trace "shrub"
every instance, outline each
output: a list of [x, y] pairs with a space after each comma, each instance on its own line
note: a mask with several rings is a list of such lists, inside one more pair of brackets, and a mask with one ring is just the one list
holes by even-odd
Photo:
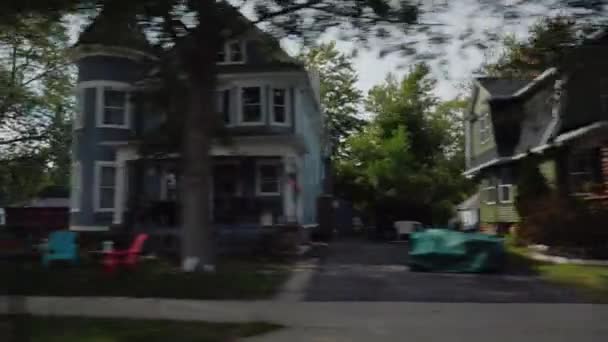
[[608, 250], [608, 231], [604, 226], [608, 219], [608, 211], [603, 206], [599, 206], [573, 198], [554, 194], [550, 194], [529, 203], [530, 209], [522, 219], [517, 237], [528, 243], [545, 244], [555, 249], [570, 250], [584, 250], [583, 254], [602, 255]]

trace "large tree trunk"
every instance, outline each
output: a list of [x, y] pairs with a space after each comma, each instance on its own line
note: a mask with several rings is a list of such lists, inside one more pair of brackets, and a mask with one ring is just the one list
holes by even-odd
[[214, 103], [216, 83], [216, 64], [217, 52], [220, 46], [219, 26], [215, 1], [198, 1], [199, 25], [193, 33], [189, 48], [182, 50], [182, 60], [188, 73], [188, 78], [190, 86], [189, 109], [185, 116], [182, 154], [183, 170], [182, 186], [180, 186], [182, 214], [181, 218], [182, 230], [182, 268], [187, 271], [215, 271], [215, 256], [212, 226], [210, 221], [209, 184], [211, 176], [211, 161], [210, 152], [215, 121]]

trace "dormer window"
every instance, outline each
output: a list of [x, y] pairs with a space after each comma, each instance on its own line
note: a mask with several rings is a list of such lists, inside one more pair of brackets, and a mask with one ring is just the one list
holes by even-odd
[[223, 48], [218, 52], [218, 64], [240, 64], [245, 63], [245, 42], [233, 40], [228, 42], [224, 44]]
[[489, 113], [484, 113], [482, 114], [481, 114], [479, 119], [480, 141], [481, 145], [489, 142], [492, 134], [491, 125], [491, 119]]

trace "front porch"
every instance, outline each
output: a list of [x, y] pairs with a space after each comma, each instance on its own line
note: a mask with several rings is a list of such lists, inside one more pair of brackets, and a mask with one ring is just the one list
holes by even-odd
[[[301, 184], [302, 172], [299, 172], [304, 151], [298, 148], [297, 140], [287, 137], [260, 137], [256, 140], [252, 137], [245, 141], [238, 141], [230, 147], [213, 147], [212, 156], [211, 175], [209, 193], [211, 223], [217, 227], [240, 228], [251, 228], [281, 224], [301, 223], [303, 207], [298, 184]], [[189, 191], [181, 186], [180, 160], [178, 155], [170, 155], [157, 158], [143, 158], [138, 155], [134, 146], [127, 145], [117, 148], [117, 163], [115, 201], [116, 205], [113, 215], [113, 224], [136, 230], [170, 230], [179, 227], [180, 191]]]

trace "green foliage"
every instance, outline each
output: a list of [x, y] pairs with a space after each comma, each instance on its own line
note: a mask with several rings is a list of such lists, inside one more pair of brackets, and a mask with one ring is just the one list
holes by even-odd
[[399, 82], [390, 74], [385, 83], [371, 89], [366, 102], [367, 109], [374, 114], [374, 118], [361, 133], [347, 139], [348, 157], [337, 164], [338, 179], [337, 186], [342, 195], [352, 199], [362, 208], [389, 216], [412, 215], [411, 219], [419, 219], [429, 223], [444, 224], [453, 214], [453, 206], [471, 190], [471, 185], [461, 174], [464, 167], [462, 117], [466, 102], [461, 100], [441, 102], [433, 94], [435, 82], [430, 76], [430, 71], [426, 65], [420, 64], [413, 67], [408, 75]]
[[334, 158], [344, 155], [344, 142], [347, 137], [359, 131], [365, 122], [359, 116], [362, 93], [355, 87], [358, 77], [350, 58], [336, 49], [335, 41], [327, 44], [322, 44], [310, 49], [300, 56], [308, 68], [318, 70], [320, 78], [320, 95], [325, 117], [326, 130], [332, 149]]
[[72, 109], [72, 93], [74, 82], [66, 52], [68, 41], [65, 27], [53, 16], [20, 15], [14, 18], [10, 24], [0, 22], [0, 160], [0, 189], [4, 202], [11, 203], [22, 201], [36, 194], [38, 190], [50, 183], [54, 185], [67, 185], [69, 173], [70, 119], [65, 116], [70, 116]]
[[507, 35], [503, 40], [503, 45], [498, 53], [497, 60], [482, 66], [482, 72], [490, 76], [521, 78], [530, 78], [538, 75], [548, 68], [559, 66], [565, 51], [564, 45], [577, 43], [580, 38], [577, 33], [580, 28], [576, 21], [567, 17], [552, 17], [539, 20], [531, 29], [529, 39], [520, 42], [512, 35]]

